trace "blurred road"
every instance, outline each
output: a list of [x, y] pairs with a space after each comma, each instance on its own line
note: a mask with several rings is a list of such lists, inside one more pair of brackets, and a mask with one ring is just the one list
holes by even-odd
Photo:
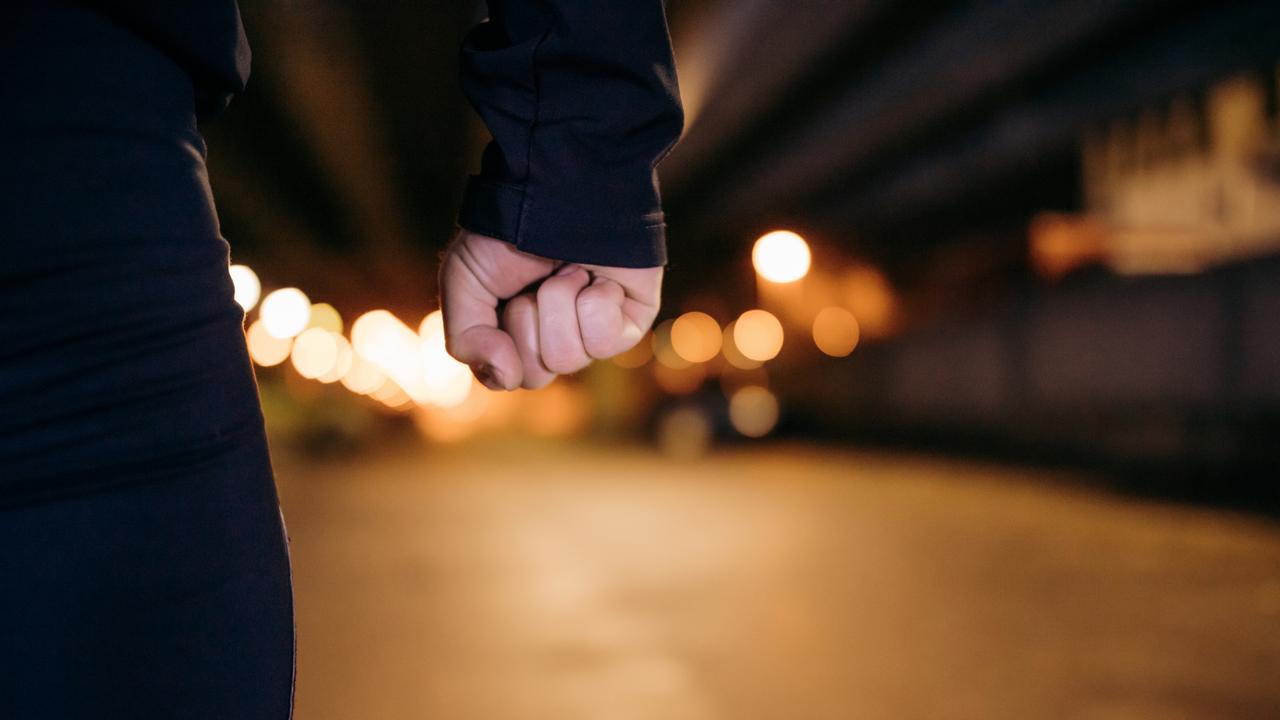
[[691, 720], [985, 718], [1280, 718], [1280, 525], [1227, 512], [1178, 508], [1072, 488], [1069, 475], [936, 459], [782, 446], [731, 449], [691, 463], [666, 460], [644, 451], [517, 444], [494, 449], [481, 445], [333, 463], [280, 460], [280, 482], [294, 553], [299, 632], [298, 720]]

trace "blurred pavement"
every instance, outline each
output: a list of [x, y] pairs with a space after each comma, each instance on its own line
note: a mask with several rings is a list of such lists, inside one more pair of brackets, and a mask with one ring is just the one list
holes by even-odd
[[281, 492], [293, 542], [299, 633], [298, 720], [439, 718], [446, 720], [727, 720], [871, 718], [1280, 718], [1280, 525], [1227, 511], [1181, 508], [1070, 487], [1072, 475], [938, 459], [782, 445], [729, 449], [695, 462], [675, 462], [644, 450], [519, 443], [382, 453], [346, 462], [278, 461]]

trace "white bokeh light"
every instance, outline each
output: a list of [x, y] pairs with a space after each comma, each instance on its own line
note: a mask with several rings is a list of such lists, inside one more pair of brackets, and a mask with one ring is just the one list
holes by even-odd
[[754, 245], [752, 255], [753, 265], [757, 273], [766, 280], [777, 283], [790, 283], [802, 278], [810, 271], [811, 255], [807, 242], [799, 235], [791, 231], [781, 230], [768, 233], [759, 238]]
[[472, 374], [468, 366], [456, 360], [446, 352], [442, 313], [437, 310], [428, 315], [420, 324], [419, 333], [421, 338], [423, 381], [427, 396], [432, 404], [447, 408], [460, 406], [472, 392]]
[[267, 295], [261, 302], [260, 317], [266, 331], [274, 337], [283, 339], [296, 336], [306, 328], [310, 318], [310, 301], [302, 291], [296, 288], [282, 288]]
[[257, 305], [261, 292], [260, 280], [255, 272], [247, 266], [238, 264], [229, 266], [229, 272], [234, 288], [234, 299], [243, 309], [247, 313]]

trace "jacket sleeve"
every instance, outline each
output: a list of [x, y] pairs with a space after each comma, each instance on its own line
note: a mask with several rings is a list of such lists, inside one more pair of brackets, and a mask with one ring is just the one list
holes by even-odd
[[653, 267], [666, 263], [665, 227], [655, 167], [681, 135], [683, 116], [662, 0], [489, 0], [490, 17], [469, 33], [462, 52], [462, 87], [494, 137], [483, 153], [480, 174], [469, 178], [459, 221], [464, 228], [510, 242], [527, 253], [573, 262], [625, 267]]

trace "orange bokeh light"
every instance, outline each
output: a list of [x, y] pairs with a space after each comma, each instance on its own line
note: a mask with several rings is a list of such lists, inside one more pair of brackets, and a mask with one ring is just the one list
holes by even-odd
[[860, 331], [856, 318], [850, 311], [833, 306], [824, 308], [816, 315], [812, 328], [813, 337], [816, 345], [824, 354], [834, 357], [843, 357], [849, 355], [854, 349], [859, 341]]
[[722, 341], [721, 328], [714, 318], [704, 312], [688, 312], [676, 319], [670, 329], [670, 340], [673, 351], [687, 362], [698, 363], [710, 361], [720, 352]]
[[748, 359], [762, 362], [770, 360], [777, 356], [783, 346], [784, 332], [780, 321], [772, 314], [765, 310], [755, 309], [743, 313], [734, 323], [733, 339], [738, 351]]

